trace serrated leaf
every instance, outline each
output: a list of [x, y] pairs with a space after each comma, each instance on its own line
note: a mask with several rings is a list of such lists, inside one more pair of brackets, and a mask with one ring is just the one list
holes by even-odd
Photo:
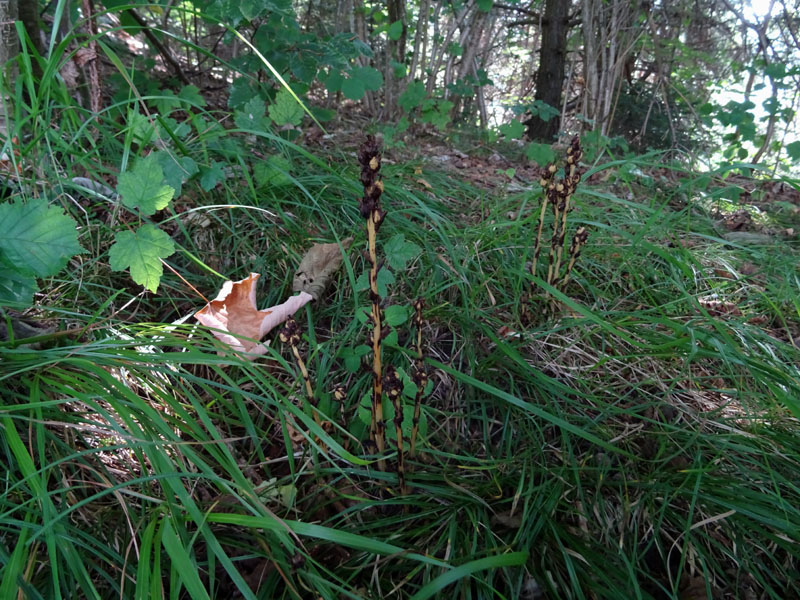
[[295, 126], [299, 125], [302, 120], [304, 112], [300, 105], [289, 91], [284, 88], [277, 93], [274, 101], [269, 107], [269, 117], [279, 126], [290, 124]]
[[270, 120], [266, 115], [266, 106], [264, 101], [258, 96], [254, 96], [239, 110], [235, 111], [234, 122], [238, 128], [265, 132], [269, 129]]
[[352, 100], [359, 100], [364, 96], [366, 89], [363, 83], [358, 79], [354, 77], [351, 77], [343, 80], [341, 90], [345, 97]]
[[75, 221], [64, 213], [62, 209], [49, 206], [48, 202], [40, 197], [24, 202], [17, 201], [0, 204], [0, 251], [9, 265], [23, 273], [28, 272], [38, 277], [46, 277], [54, 275], [63, 268], [71, 257], [84, 251], [78, 243], [76, 225]]
[[327, 91], [332, 93], [336, 92], [341, 91], [342, 85], [344, 81], [344, 77], [340, 71], [336, 69], [331, 69], [328, 75], [321, 79], [325, 85]]
[[499, 131], [509, 139], [517, 139], [522, 137], [524, 133], [525, 127], [522, 122], [515, 120], [500, 126]]
[[237, 109], [244, 105], [252, 98], [259, 95], [255, 85], [251, 78], [239, 77], [233, 81], [231, 85], [228, 100], [228, 107], [232, 109]]
[[531, 143], [526, 150], [526, 154], [529, 159], [535, 162], [540, 166], [543, 167], [551, 163], [555, 160], [555, 153], [549, 145], [538, 143]]
[[392, 327], [398, 327], [407, 321], [409, 316], [409, 311], [406, 306], [398, 305], [390, 305], [384, 311], [385, 323]]
[[203, 190], [207, 192], [216, 187], [225, 178], [224, 169], [223, 170], [224, 164], [214, 160], [210, 166], [200, 166], [200, 183]]
[[115, 237], [115, 242], [109, 250], [109, 263], [112, 271], [119, 271], [129, 268], [132, 280], [153, 292], [157, 290], [163, 271], [160, 259], [169, 257], [175, 250], [173, 241], [167, 234], [152, 225], [148, 224], [139, 228], [136, 232], [126, 231], [118, 232]]
[[257, 184], [260, 187], [268, 186], [273, 187], [285, 186], [291, 184], [291, 180], [286, 174], [290, 172], [292, 165], [290, 161], [281, 155], [271, 155], [266, 160], [256, 163], [253, 167], [253, 174]]
[[402, 270], [406, 268], [407, 263], [419, 255], [421, 251], [419, 246], [411, 242], [406, 241], [403, 233], [398, 233], [389, 240], [384, 246], [384, 252], [387, 261], [393, 270]]
[[187, 85], [180, 90], [177, 97], [190, 105], [196, 107], [206, 107], [206, 102], [198, 87], [193, 85]]
[[[388, 294], [388, 287], [396, 282], [393, 273], [388, 269], [384, 268], [379, 270], [377, 280], [378, 293], [382, 297], [386, 297]], [[356, 291], [364, 291], [369, 289], [369, 277], [368, 272], [364, 271], [359, 277], [356, 282]]]
[[343, 361], [346, 370], [351, 373], [356, 373], [360, 370], [362, 362], [362, 357], [365, 356], [371, 352], [371, 348], [366, 345], [360, 345], [352, 348], [348, 347], [341, 350], [340, 355]]
[[366, 66], [352, 68], [350, 77], [359, 81], [362, 86], [367, 90], [376, 91], [380, 89], [383, 85], [383, 76], [380, 71], [372, 67]]
[[138, 161], [133, 169], [124, 173], [119, 176], [117, 191], [120, 195], [125, 206], [131, 209], [138, 209], [143, 215], [148, 216], [166, 207], [172, 198], [175, 191], [171, 186], [163, 184], [164, 177], [162, 169], [154, 157], [149, 156]]
[[176, 197], [181, 195], [183, 183], [199, 172], [199, 168], [196, 162], [189, 156], [178, 157], [172, 153], [165, 151], [159, 151], [151, 154], [157, 161], [163, 171], [165, 183], [174, 189]]
[[12, 264], [0, 253], [0, 304], [9, 303], [20, 303], [26, 306], [30, 306], [33, 300], [33, 296], [38, 290], [36, 279], [31, 273], [26, 273], [17, 268]]
[[147, 146], [155, 134], [155, 128], [152, 122], [146, 116], [132, 110], [128, 114], [128, 128], [131, 130], [133, 139], [141, 146]]
[[400, 95], [398, 99], [398, 105], [407, 112], [409, 112], [420, 105], [424, 99], [426, 93], [424, 83], [420, 82], [411, 82], [408, 86], [405, 92]]
[[402, 20], [398, 20], [389, 25], [387, 32], [388, 38], [394, 41], [398, 40], [402, 37], [403, 29], [403, 24]]
[[789, 158], [794, 161], [800, 160], [800, 141], [796, 141], [786, 145], [786, 148]]

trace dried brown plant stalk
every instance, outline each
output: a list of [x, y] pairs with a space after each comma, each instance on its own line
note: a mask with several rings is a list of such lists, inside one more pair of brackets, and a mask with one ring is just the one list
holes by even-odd
[[[566, 153], [566, 173], [562, 179], [555, 179], [557, 168], [555, 164], [551, 164], [541, 171], [539, 182], [544, 191], [530, 271], [532, 275], [536, 275], [536, 269], [541, 249], [541, 242], [545, 213], [548, 206], [552, 207], [553, 217], [553, 229], [549, 253], [549, 261], [546, 280], [548, 284], [563, 291], [567, 284], [580, 252], [588, 237], [588, 233], [584, 227], [580, 227], [573, 238], [568, 253], [569, 258], [564, 269], [564, 256], [568, 214], [572, 209], [572, 200], [582, 177], [578, 167], [582, 154], [579, 139], [574, 137]], [[560, 276], [563, 268], [564, 274]]]
[[545, 191], [540, 212], [531, 270], [531, 274], [535, 276], [538, 259], [541, 251], [541, 239], [546, 211], [549, 201], [555, 202], [556, 197], [555, 190], [555, 184], [552, 180], [557, 169], [555, 165], [551, 164], [547, 168], [542, 170], [540, 177], [540, 184]]
[[569, 260], [564, 277], [560, 280], [560, 290], [565, 290], [575, 263], [580, 256], [581, 250], [588, 238], [588, 233], [585, 228], [585, 227], [580, 226], [573, 237], [572, 243], [569, 249]]
[[[374, 136], [369, 135], [359, 149], [358, 158], [361, 168], [360, 180], [364, 188], [364, 194], [360, 201], [360, 210], [362, 217], [366, 219], [368, 240], [368, 251], [370, 264], [369, 279], [372, 323], [373, 377], [373, 385], [371, 411], [370, 438], [376, 447], [378, 455], [382, 455], [385, 449], [385, 428], [382, 399], [383, 392], [381, 343], [382, 339], [382, 320], [381, 299], [378, 291], [377, 278], [379, 267], [376, 245], [377, 233], [386, 215], [380, 206], [380, 198], [384, 188], [379, 174], [381, 159], [378, 144]], [[381, 457], [378, 462], [378, 469], [385, 470], [385, 460]]]
[[559, 208], [561, 213], [561, 220], [557, 238], [556, 257], [553, 280], [548, 279], [548, 283], [556, 285], [560, 271], [565, 239], [565, 235], [567, 223], [567, 215], [571, 209], [570, 203], [580, 181], [581, 176], [577, 169], [578, 163], [582, 155], [582, 151], [580, 147], [579, 138], [575, 137], [572, 141], [570, 146], [567, 150], [567, 172], [562, 183], [563, 190], [560, 190], [561, 200]]
[[399, 488], [401, 494], [407, 494], [405, 475], [404, 444], [404, 438], [402, 429], [403, 415], [402, 399], [403, 383], [397, 371], [394, 367], [389, 367], [384, 378], [384, 389], [388, 397], [393, 403], [395, 414], [393, 421], [395, 426], [397, 454], [396, 470], [398, 478]]
[[300, 341], [300, 329], [295, 319], [290, 317], [285, 323], [283, 328], [279, 331], [279, 338], [282, 343], [289, 344], [301, 374], [304, 384], [307, 399], [312, 408], [313, 415], [316, 423], [321, 426], [322, 422], [317, 409], [317, 403], [307, 368], [298, 348]]
[[416, 454], [416, 440], [418, 433], [422, 399], [424, 395], [428, 380], [427, 373], [424, 366], [424, 358], [422, 346], [422, 311], [424, 307], [424, 300], [420, 297], [414, 303], [415, 312], [412, 323], [416, 330], [416, 350], [415, 369], [412, 378], [417, 388], [415, 399], [409, 454], [413, 458]]

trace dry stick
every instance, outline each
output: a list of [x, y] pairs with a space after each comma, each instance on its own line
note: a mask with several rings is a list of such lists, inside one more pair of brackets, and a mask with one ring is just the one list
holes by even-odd
[[[383, 415], [383, 389], [381, 356], [382, 322], [381, 299], [378, 291], [377, 278], [379, 267], [376, 246], [377, 232], [386, 214], [380, 207], [380, 197], [384, 189], [383, 182], [379, 179], [380, 155], [375, 137], [370, 135], [360, 148], [358, 158], [361, 167], [361, 181], [364, 188], [364, 195], [360, 201], [360, 212], [367, 222], [368, 248], [370, 264], [369, 279], [372, 314], [373, 386], [371, 412], [370, 439], [376, 445], [378, 455], [383, 455], [385, 447], [385, 425]], [[385, 458], [379, 457], [378, 468], [386, 471]]]
[[410, 451], [409, 453], [412, 458], [416, 456], [416, 440], [418, 433], [422, 400], [428, 380], [424, 366], [422, 346], [422, 312], [424, 305], [424, 300], [420, 297], [414, 302], [415, 313], [412, 323], [416, 330], [416, 350], [417, 356], [415, 362], [415, 371], [412, 379], [417, 387], [414, 409], [410, 442]]
[[384, 381], [384, 388], [388, 396], [393, 402], [395, 413], [394, 420], [396, 436], [397, 456], [396, 470], [398, 478], [399, 488], [400, 493], [404, 495], [408, 493], [405, 478], [404, 443], [402, 427], [403, 418], [402, 401], [401, 396], [403, 388], [403, 383], [397, 371], [394, 367], [390, 367], [387, 371]]
[[290, 317], [286, 322], [284, 326], [279, 333], [279, 338], [282, 343], [288, 343], [290, 346], [301, 373], [305, 386], [305, 390], [308, 401], [312, 408], [313, 415], [316, 423], [320, 426], [322, 422], [317, 409], [317, 404], [309, 374], [298, 348], [300, 340], [299, 326], [294, 318]]

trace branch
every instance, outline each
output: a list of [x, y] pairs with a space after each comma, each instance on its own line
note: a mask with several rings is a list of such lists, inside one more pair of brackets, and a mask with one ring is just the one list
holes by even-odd
[[125, 10], [142, 28], [143, 33], [150, 43], [154, 46], [164, 59], [172, 68], [176, 75], [188, 86], [191, 82], [185, 74], [178, 63], [166, 48], [150, 29], [147, 23], [133, 8]]

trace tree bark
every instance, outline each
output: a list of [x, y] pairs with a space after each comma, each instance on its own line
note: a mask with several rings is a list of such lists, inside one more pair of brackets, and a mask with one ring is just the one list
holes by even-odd
[[[569, 2], [562, 0], [546, 0], [545, 13], [543, 20], [542, 42], [539, 65], [536, 76], [536, 88], [534, 98], [556, 108], [561, 107], [562, 90], [565, 72]], [[528, 129], [527, 133], [531, 139], [551, 142], [558, 131], [559, 119], [553, 118], [546, 122], [535, 115], [526, 122]]]

